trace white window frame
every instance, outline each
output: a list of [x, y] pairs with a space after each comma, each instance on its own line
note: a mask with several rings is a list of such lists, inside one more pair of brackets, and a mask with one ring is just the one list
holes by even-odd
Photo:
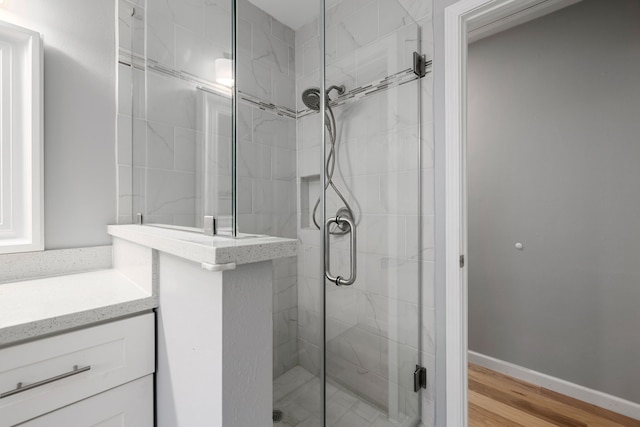
[[0, 254], [35, 251], [44, 250], [44, 197], [43, 158], [43, 52], [40, 34], [34, 31], [4, 22], [0, 22]]

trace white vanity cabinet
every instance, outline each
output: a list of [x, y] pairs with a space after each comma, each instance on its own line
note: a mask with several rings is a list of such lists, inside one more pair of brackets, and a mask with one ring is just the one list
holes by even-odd
[[0, 427], [20, 425], [29, 426], [63, 426], [67, 427], [108, 426], [149, 427], [153, 425], [153, 375], [155, 364], [155, 322], [153, 312], [129, 318], [82, 329], [0, 349]]
[[152, 427], [154, 422], [153, 411], [153, 375], [148, 375], [142, 378], [105, 392], [19, 425], [21, 427], [125, 427]]

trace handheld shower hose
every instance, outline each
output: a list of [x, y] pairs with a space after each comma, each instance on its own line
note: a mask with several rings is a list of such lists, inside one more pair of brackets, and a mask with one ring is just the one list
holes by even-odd
[[[330, 143], [329, 153], [327, 157], [325, 165], [326, 183], [324, 190], [328, 189], [330, 186], [343, 203], [351, 219], [355, 219], [355, 215], [351, 207], [344, 196], [333, 182], [337, 153], [337, 129], [335, 117], [330, 105], [329, 93], [335, 89], [341, 96], [345, 91], [345, 87], [341, 86], [331, 85], [327, 90], [325, 94], [325, 103], [326, 107], [325, 116], [325, 124], [329, 133]], [[316, 111], [320, 111], [320, 90], [317, 88], [309, 88], [304, 91], [302, 95], [303, 103], [309, 108]], [[321, 228], [316, 219], [316, 213], [320, 203], [321, 198], [320, 194], [314, 206], [312, 216], [313, 222], [317, 229]], [[349, 230], [338, 225], [337, 229], [332, 231], [331, 234], [341, 235], [346, 234]]]

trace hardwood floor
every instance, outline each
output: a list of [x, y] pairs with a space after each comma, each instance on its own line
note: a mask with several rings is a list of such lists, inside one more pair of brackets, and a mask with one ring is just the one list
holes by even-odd
[[585, 426], [613, 426], [640, 427], [640, 421], [601, 408], [507, 376], [474, 364], [469, 364], [469, 427], [498, 426], [531, 427], [566, 426], [574, 427]]

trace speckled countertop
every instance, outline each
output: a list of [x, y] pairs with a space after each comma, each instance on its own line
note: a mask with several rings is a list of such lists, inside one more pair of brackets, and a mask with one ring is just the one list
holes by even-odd
[[[18, 279], [28, 273], [33, 273], [33, 262], [23, 268], [10, 271], [5, 279], [19, 280], [0, 284], [0, 347], [11, 345], [23, 341], [88, 325], [150, 310], [158, 306], [158, 297], [144, 289], [117, 268], [31, 279]], [[295, 256], [297, 249], [297, 240], [265, 236], [252, 236], [244, 235], [236, 239], [220, 236], [209, 236], [182, 230], [136, 225], [117, 225], [108, 227], [108, 231], [112, 236], [200, 263], [215, 265], [244, 264]], [[54, 269], [38, 269], [40, 273], [54, 274], [70, 268], [57, 259]], [[55, 258], [75, 259], [80, 255], [74, 252], [67, 255], [55, 252]], [[101, 259], [110, 254], [110, 248], [99, 249]], [[83, 266], [98, 266], [106, 263], [93, 263], [81, 262]], [[96, 250], [89, 250], [92, 255]]]
[[0, 284], [0, 346], [4, 346], [25, 340], [141, 312], [157, 307], [157, 297], [144, 290], [117, 270], [110, 269]]
[[140, 225], [112, 225], [107, 228], [110, 235], [196, 262], [212, 264], [225, 264], [229, 263], [244, 264], [295, 256], [297, 251], [297, 240], [277, 237], [243, 235], [238, 238], [233, 238], [221, 236], [209, 236], [197, 233], [175, 229]]

